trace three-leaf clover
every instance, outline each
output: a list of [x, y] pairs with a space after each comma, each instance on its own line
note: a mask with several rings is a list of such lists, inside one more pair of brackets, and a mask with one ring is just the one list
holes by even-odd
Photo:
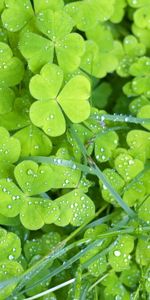
[[[52, 64], [46, 64], [42, 69], [39, 75], [33, 76], [30, 82], [30, 91], [33, 97], [39, 100], [35, 102], [31, 105], [30, 112], [30, 117], [34, 125], [42, 128], [47, 135], [52, 136], [57, 136], [61, 135], [65, 132], [66, 128], [66, 124], [62, 109], [67, 116], [71, 121], [75, 123], [79, 123], [87, 119], [90, 113], [90, 105], [87, 100], [90, 96], [90, 84], [89, 80], [85, 77], [81, 75], [74, 76], [60, 91], [63, 83], [63, 72], [59, 66]], [[78, 110], [79, 104], [80, 106], [80, 110]]]
[[84, 41], [82, 37], [77, 33], [69, 33], [73, 30], [74, 23], [73, 19], [65, 12], [63, 10], [59, 11], [54, 11], [50, 9], [46, 9], [39, 12], [36, 17], [36, 23], [37, 27], [44, 35], [50, 39], [51, 51], [55, 51], [58, 63], [62, 69], [66, 72], [73, 72], [79, 67], [81, 58], [84, 52]]

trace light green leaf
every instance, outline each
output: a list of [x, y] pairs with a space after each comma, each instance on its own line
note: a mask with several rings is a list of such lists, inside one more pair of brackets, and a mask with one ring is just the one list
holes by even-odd
[[60, 237], [59, 233], [55, 232], [56, 231], [52, 231], [45, 234], [44, 234], [38, 238], [33, 239], [29, 240], [26, 241], [24, 245], [24, 249], [25, 257], [26, 257], [29, 262], [33, 256], [34, 257], [36, 255], [41, 255], [43, 256], [49, 253], [52, 248], [60, 242]]
[[136, 249], [136, 259], [137, 263], [141, 266], [141, 265], [144, 266], [148, 266], [150, 263], [150, 243], [149, 239], [139, 239], [138, 242]]
[[54, 136], [58, 136], [62, 135], [65, 131], [66, 129], [66, 125], [64, 117], [62, 112], [56, 100], [49, 100], [45, 101], [37, 101], [31, 105], [30, 112], [30, 117], [33, 124], [43, 129], [46, 134], [53, 137]]
[[37, 14], [37, 21], [36, 21], [38, 29], [47, 36], [54, 42], [62, 39], [68, 34], [71, 32], [73, 27], [74, 23], [72, 19], [68, 14], [63, 11], [57, 11], [55, 12], [50, 9], [46, 9]]
[[21, 38], [19, 42], [19, 48], [22, 54], [26, 59], [28, 61], [29, 69], [34, 73], [38, 72], [45, 64], [53, 61], [54, 49], [52, 42], [41, 36], [37, 34], [33, 33], [29, 32], [31, 33], [25, 33]]
[[29, 84], [30, 91], [33, 97], [39, 100], [43, 100], [52, 99], [56, 97], [59, 91], [63, 81], [63, 72], [60, 67], [54, 64], [46, 64], [42, 69], [40, 73], [40, 75], [36, 75], [31, 78], [30, 85]]
[[121, 275], [120, 278], [121, 282], [127, 286], [127, 287], [135, 289], [133, 288], [137, 285], [138, 285], [140, 278], [140, 271], [137, 266], [136, 264], [132, 263], [128, 269], [123, 271], [122, 273], [121, 271]]
[[0, 127], [0, 161], [5, 162], [12, 163], [16, 162], [19, 158], [21, 150], [20, 142], [16, 138], [12, 137], [9, 136], [9, 132], [5, 129], [6, 128]]
[[51, 141], [41, 130], [36, 127], [32, 125], [29, 126], [24, 128], [19, 131], [18, 131], [13, 135], [20, 141], [21, 147], [21, 156], [27, 156], [31, 155], [34, 156], [38, 156], [42, 155], [47, 156], [49, 155], [52, 149], [52, 145]]
[[6, 9], [4, 10], [2, 14], [2, 18], [3, 26], [9, 31], [15, 32], [20, 30], [22, 27], [26, 25], [28, 21], [32, 18], [33, 14], [33, 12], [31, 4], [29, 0], [5, 0]]
[[123, 195], [123, 199], [126, 203], [127, 205], [131, 207], [132, 206], [137, 203], [135, 202], [137, 201], [139, 202], [142, 198], [143, 200], [143, 196], [144, 196], [146, 191], [145, 186], [144, 186], [142, 181], [138, 180], [138, 181], [134, 183], [130, 186], [126, 188], [124, 193]]
[[5, 178], [13, 178], [13, 175], [14, 165], [10, 163], [4, 162], [6, 161], [1, 161], [0, 164], [0, 179]]
[[21, 208], [20, 215], [20, 219], [25, 228], [32, 230], [37, 230], [41, 228], [45, 223], [50, 224], [54, 222], [58, 219], [60, 213], [57, 205], [56, 202], [52, 201], [48, 199], [38, 198], [33, 197], [31, 198], [26, 198]]
[[117, 272], [121, 272], [123, 270], [128, 268], [130, 261], [131, 258], [129, 254], [133, 249], [134, 247], [134, 237], [128, 235], [124, 235], [124, 236], [118, 238], [117, 242], [116, 240], [116, 244], [113, 248], [109, 253], [109, 262], [114, 270]]
[[3, 10], [4, 6], [4, 0], [0, 0], [0, 12]]
[[136, 98], [132, 101], [131, 102], [129, 105], [129, 109], [132, 114], [137, 115], [138, 112], [141, 107], [150, 103], [148, 99], [143, 95], [140, 95], [142, 96]]
[[[4, 281], [8, 279], [12, 279], [16, 276], [18, 276], [22, 274], [23, 273], [23, 269], [21, 265], [18, 262], [14, 261], [5, 261], [0, 263], [0, 282]], [[6, 299], [9, 295], [11, 298], [11, 295], [16, 285], [16, 283], [10, 283], [8, 287], [8, 285], [4, 288], [1, 289], [0, 300]]]
[[145, 56], [144, 56], [140, 58], [139, 59], [139, 60], [134, 63], [130, 66], [130, 74], [133, 76], [149, 76], [150, 70], [150, 58]]
[[0, 122], [0, 126], [4, 126], [7, 130], [16, 130], [24, 127], [30, 124], [31, 123], [29, 119], [29, 113], [28, 113], [31, 103], [29, 95], [25, 95], [25, 96], [18, 98], [15, 99], [12, 111], [3, 115], [1, 115]]
[[143, 162], [138, 159], [132, 159], [134, 158], [130, 155], [126, 154], [120, 154], [115, 160], [115, 167], [118, 172], [124, 179], [124, 180], [128, 182], [129, 181], [132, 179], [139, 173], [143, 170], [144, 166]]
[[112, 20], [110, 21], [116, 24], [117, 22], [117, 24], [121, 22], [124, 16], [125, 12], [125, 8], [127, 4], [126, 5], [126, 0], [115, 0], [114, 7], [113, 15], [112, 15], [110, 20]]
[[24, 197], [23, 193], [20, 190], [11, 180], [10, 178], [6, 179], [1, 179], [0, 182], [0, 208], [1, 214], [7, 217], [14, 217], [18, 215], [20, 211], [21, 204]]
[[8, 232], [0, 227], [0, 251], [1, 255], [0, 258], [0, 262], [4, 261], [5, 260], [14, 260], [18, 258], [20, 256], [21, 252], [21, 242], [19, 238], [16, 234], [12, 232]]
[[46, 9], [50, 9], [54, 11], [60, 10], [63, 9], [64, 4], [63, 0], [34, 0], [34, 6], [36, 13]]
[[[142, 118], [149, 118], [150, 120], [150, 105], [143, 105], [145, 106], [141, 107], [137, 115], [137, 117]], [[143, 121], [142, 125], [143, 127], [149, 130], [150, 130], [150, 122], [148, 123], [144, 123]]]
[[111, 158], [113, 151], [117, 146], [118, 142], [118, 136], [116, 132], [114, 131], [110, 131], [98, 136], [95, 140], [95, 156], [97, 160], [101, 162], [105, 162], [109, 160]]
[[52, 175], [52, 170], [50, 166], [48, 165], [42, 165], [38, 166], [38, 164], [32, 161], [28, 160], [22, 162], [15, 167], [14, 174], [17, 181], [19, 185], [25, 194], [30, 196], [35, 195], [48, 191], [51, 187], [51, 183], [50, 179]]
[[82, 36], [76, 33], [73, 33], [66, 35], [65, 38], [60, 41], [60, 43], [56, 43], [55, 49], [56, 47], [56, 53], [59, 65], [63, 70], [65, 73], [70, 72], [70, 73], [77, 69], [79, 67], [81, 60], [82, 55], [84, 54], [85, 46]]
[[148, 4], [136, 10], [134, 14], [134, 21], [136, 25], [140, 28], [145, 28], [150, 29], [150, 24], [149, 26], [150, 18], [150, 5], [148, 5], [149, 3]]
[[130, 130], [127, 135], [127, 142], [130, 148], [129, 153], [134, 157], [140, 159], [144, 162], [145, 162], [145, 160], [150, 158], [150, 133], [143, 130]]
[[0, 88], [0, 115], [7, 113], [8, 113], [12, 110], [15, 97], [15, 95], [13, 91], [14, 90], [12, 90], [8, 88]]
[[[111, 185], [119, 194], [121, 193], [123, 188], [125, 184], [124, 180], [121, 177], [114, 169], [110, 169], [106, 168], [103, 172], [103, 173], [106, 177]], [[118, 205], [115, 199], [104, 185], [103, 186], [101, 182], [100, 181], [100, 185], [102, 190], [102, 195], [105, 201], [109, 201], [107, 202], [114, 204], [112, 205], [118, 206]]]
[[60, 226], [64, 226], [69, 224], [69, 223], [73, 225], [74, 226], [79, 226], [83, 224], [90, 217], [94, 216], [95, 211], [95, 207], [93, 201], [86, 195], [80, 190], [75, 190], [70, 192], [60, 197], [55, 200], [56, 204], [59, 206], [60, 210], [60, 215], [58, 219], [55, 223], [56, 225]]
[[[88, 101], [86, 100], [90, 97], [90, 93], [91, 89], [89, 80], [85, 77], [81, 75], [77, 75], [68, 82], [60, 93], [57, 98], [59, 103], [66, 114], [72, 122], [77, 123], [81, 122], [88, 118], [90, 114], [90, 105]], [[80, 110], [76, 109], [80, 106]]]
[[143, 201], [143, 203], [142, 202], [141, 204], [138, 210], [138, 214], [139, 218], [143, 219], [148, 225], [150, 222], [150, 210], [149, 212], [150, 204], [150, 196], [146, 198], [146, 200], [141, 200], [141, 202]]
[[107, 27], [102, 24], [98, 24], [97, 26], [87, 31], [86, 30], [86, 35], [88, 39], [93, 41], [98, 45], [100, 52], [104, 53], [107, 52], [111, 51], [113, 48], [113, 37], [111, 32]]
[[4, 43], [0, 42], [0, 51], [1, 55], [0, 60], [0, 87], [9, 87], [17, 85], [22, 80], [24, 73], [24, 69], [22, 61], [18, 58], [16, 57], [12, 57], [12, 52], [8, 45]]

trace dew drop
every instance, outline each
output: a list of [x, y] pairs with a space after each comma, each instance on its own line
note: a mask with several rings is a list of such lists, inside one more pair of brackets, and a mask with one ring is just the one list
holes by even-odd
[[118, 257], [122, 254], [121, 253], [119, 250], [115, 250], [114, 253], [115, 256]]

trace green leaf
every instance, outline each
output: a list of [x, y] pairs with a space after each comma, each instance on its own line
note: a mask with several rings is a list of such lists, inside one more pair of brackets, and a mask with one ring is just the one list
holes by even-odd
[[113, 48], [113, 37], [110, 30], [105, 26], [103, 24], [99, 24], [95, 27], [91, 28], [91, 29], [86, 31], [86, 35], [88, 40], [93, 40], [98, 46], [101, 53], [103, 53], [111, 51]]
[[72, 19], [68, 14], [63, 11], [55, 11], [55, 12], [50, 9], [45, 9], [47, 10], [44, 10], [38, 14], [37, 15], [37, 19], [36, 21], [38, 29], [48, 37], [54, 42], [62, 39], [68, 34], [71, 32], [73, 27], [74, 23]]
[[15, 95], [13, 91], [14, 90], [12, 90], [8, 88], [0, 88], [0, 114], [2, 115], [6, 113], [8, 113], [12, 110], [15, 97]]
[[123, 271], [122, 273], [121, 271], [121, 275], [120, 278], [121, 282], [127, 286], [128, 287], [134, 289], [136, 285], [138, 285], [140, 278], [140, 271], [135, 263], [132, 263], [128, 269]]
[[55, 223], [56, 225], [61, 226], [65, 226], [69, 224], [69, 223], [73, 225], [74, 226], [79, 226], [83, 224], [90, 217], [94, 216], [95, 210], [94, 204], [92, 200], [81, 191], [82, 190], [75, 190], [70, 192], [60, 197], [55, 200], [56, 204], [59, 206], [60, 210], [60, 215], [58, 219]]
[[129, 181], [132, 179], [139, 173], [143, 170], [144, 166], [143, 162], [142, 162], [138, 159], [132, 159], [134, 158], [130, 155], [126, 154], [120, 154], [115, 160], [115, 167], [118, 172], [124, 179], [124, 180], [128, 182]]
[[150, 244], [149, 239], [139, 239], [138, 242], [136, 249], [136, 260], [138, 264], [144, 266], [148, 266], [150, 262]]
[[20, 214], [20, 218], [21, 222], [25, 228], [32, 230], [37, 230], [41, 228], [45, 223], [48, 224], [54, 223], [58, 218], [60, 213], [59, 209], [56, 203], [57, 202], [52, 201], [48, 199], [38, 198], [33, 197], [31, 198], [27, 198], [25, 199], [21, 208]]
[[7, 44], [0, 42], [0, 51], [1, 55], [0, 62], [0, 87], [11, 87], [17, 85], [22, 80], [24, 73], [24, 69], [22, 61], [17, 57], [12, 57], [12, 52], [10, 48]]
[[54, 11], [60, 10], [63, 9], [64, 4], [63, 0], [34, 0], [34, 6], [36, 13], [46, 9], [50, 9]]
[[30, 98], [29, 95], [24, 95], [26, 96], [20, 97], [15, 99], [13, 106], [13, 110], [10, 112], [3, 115], [1, 115], [0, 122], [0, 126], [4, 126], [7, 130], [16, 130], [24, 127], [30, 124], [29, 115], [28, 111], [31, 104]]
[[113, 248], [109, 253], [109, 262], [114, 270], [117, 272], [121, 272], [123, 270], [128, 268], [130, 261], [131, 258], [129, 254], [133, 249], [134, 247], [134, 239], [133, 237], [128, 235], [123, 235], [125, 236], [120, 236], [116, 242], [116, 244]]
[[50, 63], [53, 61], [54, 49], [52, 42], [41, 36], [37, 34], [33, 33], [29, 32], [31, 33], [25, 33], [25, 34], [21, 36], [19, 43], [19, 48], [22, 54], [28, 62], [29, 69], [34, 73], [38, 72], [46, 63]]
[[83, 39], [82, 36], [77, 33], [73, 33], [66, 35], [65, 38], [60, 41], [60, 43], [56, 43], [56, 46], [55, 46], [58, 63], [65, 73], [70, 72], [70, 73], [74, 71], [79, 67], [81, 60], [82, 55], [84, 54], [85, 48], [85, 44]]
[[110, 21], [116, 24], [117, 22], [117, 24], [121, 22], [123, 18], [125, 13], [125, 9], [126, 5], [127, 5], [125, 0], [116, 0], [114, 4], [114, 8], [113, 15], [112, 15], [110, 20], [112, 20]]
[[[5, 261], [0, 263], [0, 282], [3, 282], [5, 280], [12, 279], [16, 276], [18, 276], [22, 274], [23, 273], [23, 269], [21, 265], [18, 262], [14, 261]], [[0, 300], [6, 299], [9, 295], [10, 297], [16, 285], [16, 283], [10, 283], [9, 286], [7, 286], [1, 289]]]
[[[90, 95], [90, 84], [89, 80], [85, 77], [81, 75], [77, 75], [71, 79], [63, 88], [59, 95], [58, 93], [63, 81], [63, 73], [61, 69], [56, 65], [52, 64], [48, 64], [43, 67], [41, 71], [41, 75], [36, 75], [31, 79], [30, 84], [30, 90], [32, 95], [42, 101], [35, 102], [31, 107], [30, 112], [30, 116], [33, 123], [37, 126], [42, 127], [47, 134], [51, 136], [58, 136], [64, 133], [66, 128], [64, 118], [61, 110], [60, 109], [59, 104], [70, 120], [76, 123], [84, 121], [88, 117], [90, 113], [90, 106], [87, 100]], [[77, 110], [79, 104], [80, 102], [80, 111]], [[50, 100], [44, 101], [46, 99]]]
[[32, 161], [28, 160], [22, 162], [15, 167], [14, 174], [17, 181], [19, 185], [25, 194], [30, 196], [35, 195], [48, 191], [51, 187], [51, 183], [50, 179], [52, 175], [52, 170], [50, 166], [48, 165], [42, 165], [38, 166], [38, 164]]
[[137, 26], [141, 28], [146, 28], [150, 29], [150, 24], [149, 26], [150, 19], [150, 15], [149, 11], [150, 9], [150, 5], [148, 5], [149, 3], [148, 4], [136, 10], [134, 14], [134, 21]]
[[18, 215], [20, 211], [22, 200], [24, 199], [24, 195], [23, 194], [17, 186], [12, 182], [10, 178], [6, 179], [1, 179], [0, 182], [0, 208], [1, 214], [7, 217], [14, 217]]
[[2, 162], [6, 161], [4, 162], [12, 163], [16, 162], [19, 158], [21, 150], [21, 148], [19, 140], [13, 137], [10, 137], [9, 133], [5, 128], [1, 127], [0, 128], [0, 154], [1, 152], [0, 159], [0, 163], [2, 160]]
[[113, 151], [117, 146], [118, 142], [118, 136], [116, 132], [115, 131], [111, 131], [109, 132], [103, 133], [96, 138], [95, 143], [95, 156], [97, 160], [101, 162], [105, 162], [109, 160], [111, 158]]
[[54, 64], [46, 64], [42, 69], [40, 73], [40, 75], [36, 75], [31, 78], [29, 87], [30, 89], [30, 91], [33, 97], [39, 100], [46, 100], [56, 98], [59, 91], [61, 87], [63, 80], [63, 72], [60, 67]]
[[134, 157], [140, 159], [144, 162], [145, 162], [145, 160], [150, 158], [150, 133], [143, 130], [130, 130], [127, 135], [127, 142], [130, 148], [129, 153]]
[[145, 56], [144, 56], [140, 58], [139, 59], [139, 60], [131, 65], [130, 70], [130, 74], [133, 76], [148, 76], [150, 72], [150, 58]]
[[[137, 115], [137, 117], [142, 118], [149, 118], [150, 120], [150, 105], [144, 105], [139, 111]], [[150, 122], [148, 123], [144, 123], [143, 121], [142, 125], [143, 127], [149, 130], [150, 130]]]
[[[58, 102], [61, 106], [66, 115], [67, 115], [72, 122], [77, 123], [81, 122], [85, 120], [89, 117], [90, 113], [90, 105], [88, 101], [87, 100], [90, 96], [90, 90], [91, 92], [90, 84], [89, 80], [85, 77], [81, 75], [77, 75], [68, 82], [60, 93], [57, 98]], [[80, 106], [80, 110], [76, 109]]]
[[32, 104], [31, 108], [30, 109], [30, 117], [33, 124], [43, 129], [44, 132], [48, 135], [52, 137], [58, 136], [62, 135], [65, 131], [66, 130], [66, 126], [65, 119], [61, 110], [56, 100], [46, 100], [44, 101], [38, 101]]
[[149, 104], [149, 100], [143, 95], [140, 96], [136, 98], [132, 101], [131, 102], [129, 105], [129, 109], [132, 114], [137, 115], [138, 112], [141, 107], [145, 105]]
[[149, 208], [150, 206], [150, 197], [147, 197], [147, 199], [143, 201], [143, 204], [142, 202], [138, 210], [138, 214], [139, 218], [140, 218], [149, 224], [150, 222]]
[[9, 260], [11, 261], [16, 259], [20, 256], [21, 252], [21, 242], [19, 238], [16, 234], [12, 232], [8, 232], [0, 227], [0, 251], [1, 253], [0, 262], [2, 262], [5, 260]]
[[4, 28], [5, 28], [9, 31], [15, 32], [20, 30], [22, 27], [26, 25], [28, 21], [32, 18], [33, 14], [33, 12], [31, 4], [29, 0], [5, 0], [6, 9], [3, 11], [2, 16], [2, 20]]
[[30, 156], [28, 155], [34, 156], [38, 155], [38, 156], [42, 155], [47, 156], [49, 155], [52, 149], [52, 143], [50, 139], [39, 129], [36, 127], [32, 125], [30, 125], [16, 132], [14, 135], [20, 142], [21, 146], [21, 156]]
[[55, 232], [56, 231], [52, 231], [45, 234], [44, 234], [38, 238], [34, 239], [28, 240], [25, 242], [24, 247], [25, 257], [26, 257], [29, 262], [33, 256], [34, 257], [36, 255], [40, 255], [44, 256], [48, 254], [52, 248], [60, 242], [60, 237], [59, 233]]
[[127, 205], [131, 207], [132, 205], [133, 207], [134, 203], [135, 205], [137, 200], [138, 202], [142, 199], [145, 194], [146, 190], [144, 185], [143, 184], [142, 179], [140, 182], [140, 180], [134, 183], [130, 186], [129, 187], [127, 186], [123, 195], [123, 199]]
[[[108, 168], [104, 170], [103, 173], [106, 177], [113, 188], [114, 188], [120, 195], [125, 184], [124, 180], [121, 177], [114, 169], [108, 169]], [[102, 193], [102, 195], [105, 201], [109, 201], [107, 202], [114, 204], [112, 205], [118, 206], [118, 204], [115, 199], [104, 185], [100, 182]]]

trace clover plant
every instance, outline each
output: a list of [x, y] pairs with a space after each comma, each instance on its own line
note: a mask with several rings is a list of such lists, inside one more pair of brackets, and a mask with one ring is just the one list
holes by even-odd
[[57, 300], [61, 299], [72, 300], [150, 300], [150, 140], [150, 0], [0, 0], [0, 217], [0, 300], [21, 300], [26, 299]]

